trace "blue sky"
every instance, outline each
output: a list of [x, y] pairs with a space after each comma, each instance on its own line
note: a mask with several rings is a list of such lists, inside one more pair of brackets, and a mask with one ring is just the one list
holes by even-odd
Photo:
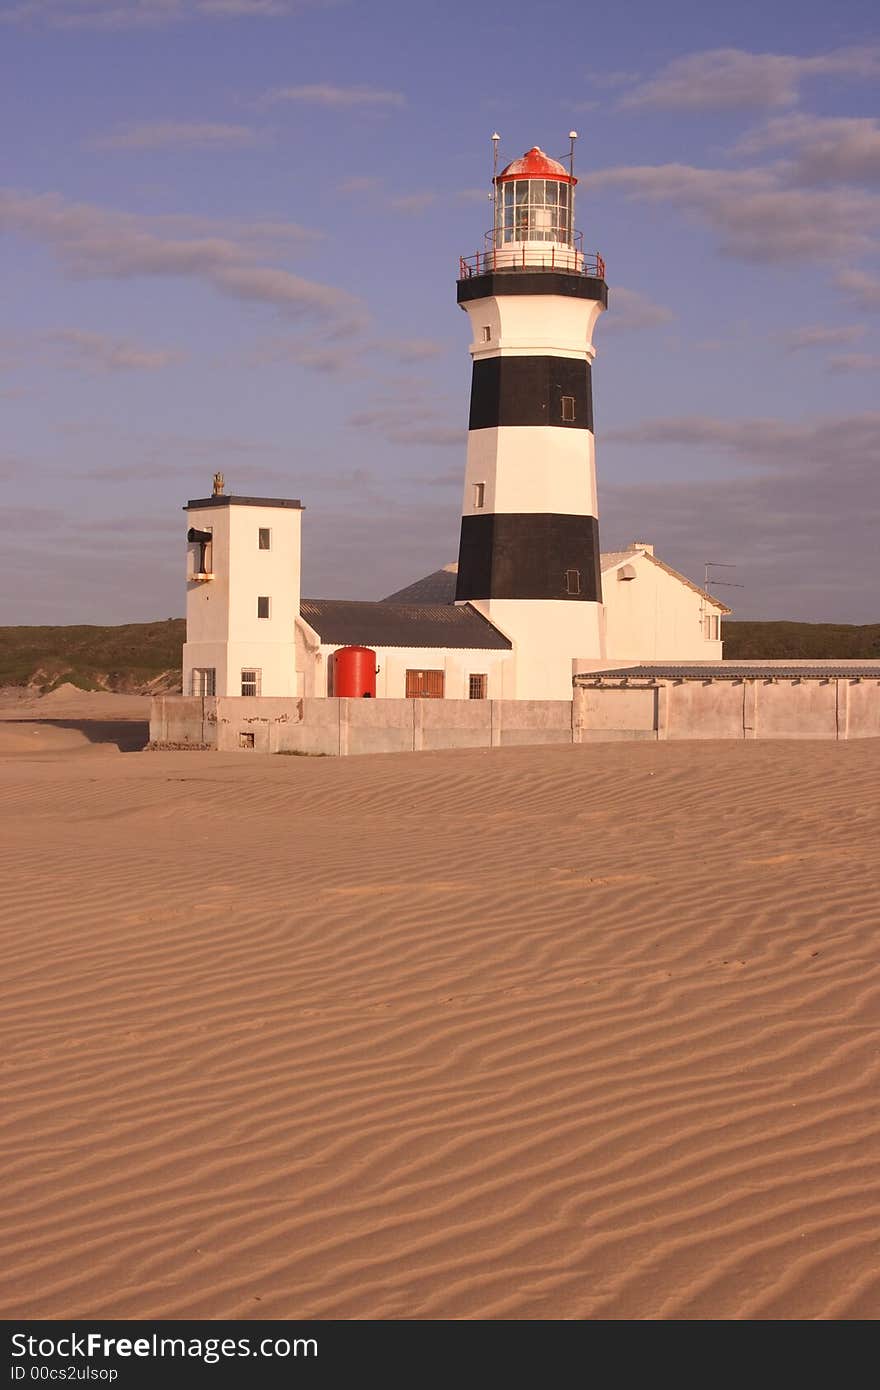
[[470, 372], [466, 318], [454, 304], [458, 257], [478, 250], [487, 224], [492, 129], [507, 161], [536, 143], [559, 157], [577, 127], [578, 227], [606, 260], [612, 302], [597, 331], [594, 377], [602, 545], [613, 550], [637, 535], [696, 580], [707, 560], [734, 564], [738, 590], [719, 590], [741, 617], [879, 621], [880, 129], [877, 119], [880, 37], [873, 3], [634, 3], [598, 5], [328, 0], [0, 0], [3, 125], [7, 135], [0, 217], [6, 276], [0, 345], [1, 623], [109, 622], [169, 617], [183, 612], [182, 503], [207, 492], [216, 469], [234, 492], [303, 498], [305, 595], [377, 598], [456, 557]]

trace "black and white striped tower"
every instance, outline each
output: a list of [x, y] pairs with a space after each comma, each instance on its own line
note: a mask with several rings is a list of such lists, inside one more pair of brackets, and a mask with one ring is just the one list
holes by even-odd
[[597, 659], [603, 654], [600, 573], [591, 380], [593, 327], [607, 303], [604, 263], [598, 255], [584, 255], [580, 233], [575, 231], [573, 158], [568, 169], [535, 146], [494, 176], [494, 225], [483, 252], [461, 261], [457, 300], [471, 321], [473, 372], [456, 601], [472, 603], [515, 642], [514, 698], [571, 699], [572, 663], [576, 658]]

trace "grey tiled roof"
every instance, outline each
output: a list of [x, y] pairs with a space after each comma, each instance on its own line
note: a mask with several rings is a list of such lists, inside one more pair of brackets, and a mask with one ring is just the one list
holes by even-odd
[[304, 600], [301, 604], [302, 617], [318, 634], [324, 643], [376, 647], [415, 647], [492, 650], [510, 650], [513, 643], [471, 606], [438, 603], [421, 605], [343, 600]]
[[782, 661], [682, 663], [644, 663], [625, 667], [580, 673], [575, 678], [576, 684], [590, 684], [605, 680], [619, 681], [625, 678], [642, 681], [651, 679], [674, 680], [736, 680], [805, 679], [809, 680], [847, 678], [880, 679], [880, 662], [840, 661]]
[[438, 570], [387, 596], [382, 602], [404, 604], [454, 604], [457, 578], [457, 565], [450, 565]]

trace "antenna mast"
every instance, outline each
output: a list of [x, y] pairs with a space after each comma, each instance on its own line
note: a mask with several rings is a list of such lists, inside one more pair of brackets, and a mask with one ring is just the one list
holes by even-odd
[[497, 203], [498, 199], [497, 178], [499, 142], [501, 137], [496, 130], [491, 137], [493, 148], [493, 246], [498, 246], [498, 210]]

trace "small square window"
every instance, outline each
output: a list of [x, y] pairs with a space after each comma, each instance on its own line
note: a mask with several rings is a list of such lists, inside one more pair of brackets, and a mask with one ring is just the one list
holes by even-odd
[[565, 584], [566, 592], [571, 595], [575, 595], [580, 594], [581, 590], [580, 581], [580, 571], [576, 569], [568, 569], [565, 573]]
[[258, 528], [258, 548], [261, 550], [267, 550], [271, 549], [271, 528]]
[[483, 509], [485, 502], [485, 483], [481, 482], [473, 484], [473, 505], [474, 509]]
[[482, 326], [482, 341], [486, 343], [490, 342], [492, 335], [490, 326]]
[[469, 699], [485, 699], [487, 691], [487, 674], [471, 674], [469, 677]]
[[574, 422], [575, 418], [575, 398], [572, 396], [562, 396], [561, 400], [562, 418], [563, 422]]
[[268, 619], [270, 616], [270, 596], [258, 596], [257, 601], [257, 615], [258, 619]]
[[213, 697], [216, 692], [216, 668], [194, 668], [192, 672], [192, 695], [199, 697]]
[[241, 673], [241, 696], [254, 697], [260, 695], [261, 675], [260, 669], [251, 668], [249, 669], [243, 669]]

